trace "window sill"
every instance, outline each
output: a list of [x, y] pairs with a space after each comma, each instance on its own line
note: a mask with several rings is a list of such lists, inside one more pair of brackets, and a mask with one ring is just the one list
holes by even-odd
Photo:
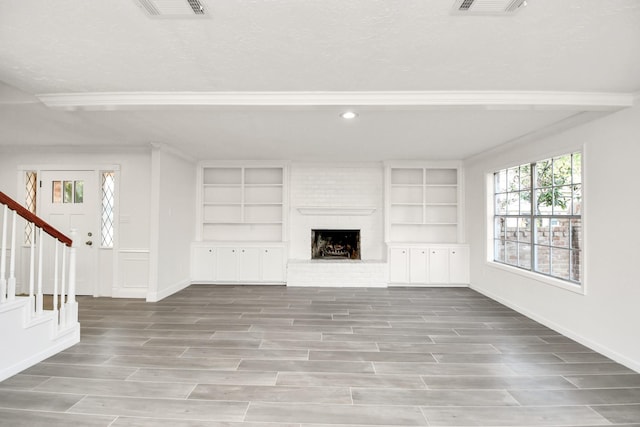
[[487, 261], [487, 265], [490, 267], [521, 276], [541, 283], [559, 288], [581, 295], [586, 295], [584, 281], [583, 279], [582, 285], [577, 285], [561, 280], [535, 273], [515, 267], [491, 261]]

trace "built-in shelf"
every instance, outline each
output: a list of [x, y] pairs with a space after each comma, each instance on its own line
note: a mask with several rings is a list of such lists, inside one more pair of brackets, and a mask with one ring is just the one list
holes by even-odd
[[437, 243], [455, 243], [459, 241], [460, 225], [460, 171], [458, 165], [417, 165], [413, 163], [397, 163], [387, 164], [385, 176], [386, 182], [385, 204], [386, 214], [385, 240], [389, 243], [398, 242]]
[[216, 242], [223, 241], [254, 241], [279, 242], [284, 240], [286, 214], [285, 199], [286, 174], [284, 165], [262, 164], [249, 164], [227, 165], [206, 164], [201, 167], [200, 175], [202, 192], [200, 207], [200, 221], [201, 225], [200, 240]]

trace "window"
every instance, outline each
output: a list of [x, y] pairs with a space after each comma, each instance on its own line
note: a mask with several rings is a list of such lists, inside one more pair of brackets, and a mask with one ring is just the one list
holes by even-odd
[[[25, 208], [31, 213], [35, 214], [36, 212], [37, 179], [37, 173], [34, 171], [25, 171]], [[26, 221], [25, 224], [25, 245], [31, 245], [32, 241], [35, 237], [35, 227], [33, 223]]]
[[582, 232], [581, 207], [582, 203], [581, 152], [576, 152], [528, 164], [523, 164], [495, 172], [493, 176], [494, 197], [493, 256], [494, 261], [571, 282], [577, 284], [581, 284]]
[[106, 248], [113, 248], [114, 240], [114, 211], [115, 189], [115, 173], [112, 171], [102, 172], [101, 197], [101, 247]]
[[52, 203], [83, 203], [84, 185], [84, 181], [52, 181]]

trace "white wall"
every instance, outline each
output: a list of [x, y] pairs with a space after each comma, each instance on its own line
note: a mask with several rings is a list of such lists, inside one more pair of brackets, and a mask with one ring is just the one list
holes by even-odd
[[[640, 210], [640, 198], [638, 194], [638, 162], [640, 158], [640, 105], [631, 109], [619, 112], [554, 136], [534, 142], [493, 151], [468, 160], [465, 165], [467, 234], [471, 249], [471, 282], [473, 288], [524, 313], [537, 320], [640, 372], [640, 340], [637, 335], [640, 322], [640, 284], [637, 266], [640, 259], [640, 232], [637, 224]], [[501, 168], [581, 149], [584, 144], [584, 193], [585, 283], [586, 295], [579, 294], [532, 279], [516, 273], [497, 268], [487, 262], [486, 235], [486, 174]]]
[[[293, 163], [290, 168], [290, 259], [311, 259], [311, 229], [361, 229], [361, 257], [365, 260], [382, 260], [385, 256], [383, 214], [383, 193], [384, 169], [382, 164], [359, 163], [355, 164], [337, 164]], [[307, 207], [326, 208], [325, 214], [303, 214], [297, 209]], [[371, 213], [356, 214], [345, 214], [341, 208], [373, 208]]]
[[[148, 283], [149, 220], [150, 153], [148, 149], [125, 150], [87, 149], [76, 147], [48, 147], [28, 148], [23, 149], [7, 148], [0, 150], [0, 190], [19, 202], [24, 203], [23, 196], [17, 189], [23, 183], [18, 171], [19, 166], [34, 167], [44, 167], [77, 169], [82, 168], [96, 168], [118, 164], [120, 171], [116, 182], [119, 199], [116, 209], [120, 217], [120, 222], [116, 224], [116, 249], [99, 249], [98, 271], [99, 284], [97, 293], [101, 296], [144, 296]], [[138, 264], [130, 265], [125, 261], [129, 253], [143, 256]], [[117, 257], [118, 265], [117, 278], [114, 282], [114, 263]], [[140, 261], [144, 264], [144, 276], [138, 273]], [[130, 267], [138, 270], [129, 271]], [[21, 276], [18, 280], [25, 278]]]
[[195, 237], [195, 225], [196, 167], [195, 163], [180, 156], [161, 146], [155, 146], [152, 151], [152, 196], [151, 229], [156, 230], [151, 236], [150, 287], [146, 298], [150, 301], [157, 301], [182, 289], [190, 284], [190, 246]]

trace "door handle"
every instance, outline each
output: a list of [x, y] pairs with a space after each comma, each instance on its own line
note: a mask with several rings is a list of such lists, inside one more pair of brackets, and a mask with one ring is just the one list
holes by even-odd
[[85, 244], [89, 246], [92, 246], [93, 242], [89, 240], [90, 241], [86, 241]]

